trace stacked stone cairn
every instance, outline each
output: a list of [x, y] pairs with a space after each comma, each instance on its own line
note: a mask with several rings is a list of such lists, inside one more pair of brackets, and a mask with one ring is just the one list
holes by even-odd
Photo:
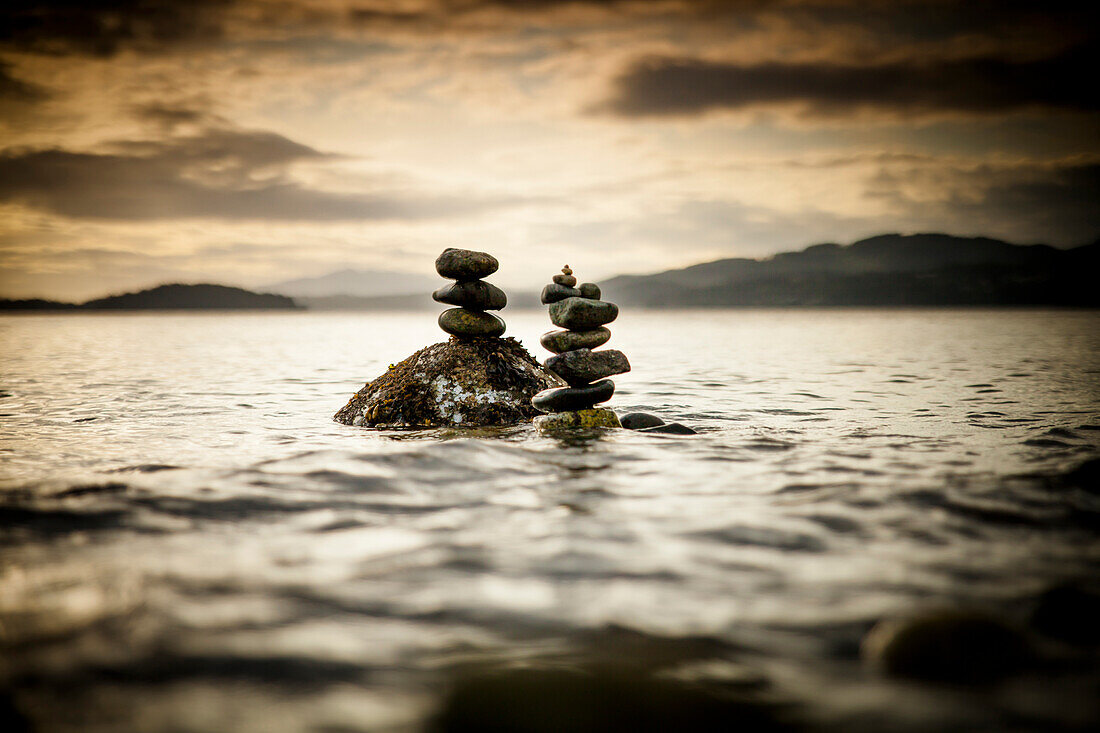
[[561, 377], [569, 386], [544, 390], [533, 397], [532, 404], [536, 409], [549, 414], [535, 418], [535, 424], [541, 429], [580, 427], [621, 427], [619, 419], [612, 410], [594, 407], [612, 398], [615, 387], [609, 376], [630, 371], [629, 361], [621, 351], [610, 349], [592, 351], [610, 340], [610, 331], [604, 326], [617, 318], [619, 308], [613, 303], [602, 301], [599, 287], [592, 283], [578, 284], [567, 264], [542, 291], [541, 302], [548, 305], [551, 322], [562, 329], [548, 332], [539, 339], [543, 347], [555, 354], [544, 362], [545, 368]]
[[457, 281], [433, 291], [432, 297], [435, 301], [455, 306], [440, 314], [438, 324], [442, 330], [458, 338], [487, 337], [499, 337], [505, 332], [506, 324], [502, 319], [485, 311], [503, 309], [507, 304], [507, 296], [502, 289], [481, 280], [497, 271], [500, 262], [494, 257], [486, 253], [462, 249], [448, 248], [436, 259], [435, 266], [439, 276]]

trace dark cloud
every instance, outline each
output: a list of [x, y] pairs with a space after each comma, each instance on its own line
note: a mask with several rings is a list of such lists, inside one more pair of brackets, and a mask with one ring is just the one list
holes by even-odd
[[9, 70], [11, 66], [0, 60], [0, 99], [6, 103], [31, 103], [41, 101], [48, 98], [49, 94], [43, 87], [27, 82], [12, 76]]
[[742, 65], [687, 58], [648, 58], [635, 63], [617, 79], [614, 96], [597, 109], [628, 117], [694, 115], [722, 109], [732, 110], [793, 103], [817, 114], [834, 115], [867, 108], [904, 113], [952, 112], [990, 114], [1032, 108], [1044, 108], [1094, 112], [1100, 108], [1100, 89], [1092, 83], [1083, 83], [1080, 74], [1097, 62], [1097, 46], [1089, 44], [1043, 60], [1017, 61], [989, 57], [955, 60], [917, 60], [857, 66], [834, 63], [772, 63]]
[[289, 179], [286, 168], [299, 161], [320, 160], [334, 157], [275, 134], [256, 131], [208, 130], [204, 134], [161, 141], [137, 141], [116, 143], [109, 152], [77, 152], [62, 150], [10, 150], [0, 154], [0, 202], [12, 202], [72, 218], [120, 220], [145, 220], [202, 218], [291, 221], [419, 220], [467, 214], [515, 202], [406, 193], [355, 195], [311, 189]]

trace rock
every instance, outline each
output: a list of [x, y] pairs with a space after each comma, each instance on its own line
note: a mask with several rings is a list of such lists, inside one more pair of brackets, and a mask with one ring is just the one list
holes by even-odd
[[1025, 636], [999, 619], [979, 612], [960, 610], [943, 610], [921, 613], [910, 618], [887, 620], [879, 623], [865, 637], [862, 647], [863, 658], [890, 676], [951, 684], [978, 685], [994, 683], [1028, 668], [1034, 660], [1034, 652]]
[[614, 383], [608, 378], [583, 387], [564, 387], [545, 390], [535, 395], [532, 400], [533, 407], [548, 413], [580, 410], [590, 408], [594, 405], [609, 400], [614, 394]]
[[438, 324], [442, 330], [450, 334], [461, 337], [494, 337], [502, 335], [505, 331], [506, 325], [504, 321], [498, 317], [488, 313], [467, 310], [463, 308], [452, 308], [441, 313], [438, 320]]
[[553, 283], [571, 288], [577, 285], [577, 279], [574, 275], [559, 274], [552, 277]]
[[622, 426], [613, 410], [602, 408], [593, 408], [581, 410], [555, 413], [536, 417], [533, 422], [539, 430], [552, 430], [574, 428], [617, 428]]
[[694, 435], [698, 432], [678, 422], [673, 422], [637, 429], [639, 432], [684, 435]]
[[557, 355], [546, 360], [544, 366], [561, 377], [571, 386], [575, 387], [588, 384], [596, 380], [630, 371], [630, 366], [626, 357], [621, 351], [613, 350], [592, 351], [588, 349], [578, 349]]
[[558, 330], [545, 333], [540, 338], [540, 344], [546, 349], [556, 354], [583, 348], [594, 349], [606, 343], [611, 338], [611, 333], [607, 328], [599, 327], [595, 329], [584, 331], [578, 331]]
[[500, 310], [507, 306], [507, 295], [503, 290], [489, 283], [479, 280], [457, 282], [446, 285], [433, 292], [432, 296], [435, 301], [478, 311], [491, 310]]
[[567, 287], [556, 283], [552, 283], [545, 286], [541, 294], [540, 299], [541, 303], [548, 304], [562, 300], [569, 297], [581, 297], [580, 291], [571, 287]]
[[498, 260], [488, 253], [454, 248], [447, 248], [437, 259], [435, 263], [437, 273], [443, 277], [460, 281], [466, 281], [475, 280], [486, 277], [497, 271], [499, 264]]
[[581, 297], [594, 300], [599, 300], [601, 296], [601, 291], [597, 284], [591, 283], [582, 283], [578, 288]]
[[646, 413], [638, 412], [633, 412], [620, 417], [620, 422], [625, 429], [636, 430], [664, 425], [665, 421], [657, 416]]
[[578, 331], [594, 329], [615, 320], [618, 315], [618, 307], [613, 303], [605, 301], [599, 301], [578, 297], [569, 297], [557, 302], [550, 304], [549, 312], [552, 323], [561, 328]]
[[1069, 583], [1053, 586], [1041, 594], [1029, 620], [1031, 627], [1043, 635], [1071, 645], [1085, 648], [1100, 646], [1100, 594], [1081, 586]]
[[531, 404], [531, 397], [548, 388], [563, 386], [563, 382], [542, 367], [514, 338], [450, 339], [420, 350], [363, 387], [333, 418], [338, 422], [350, 425], [397, 427], [430, 426], [497, 426], [523, 423], [539, 413]]

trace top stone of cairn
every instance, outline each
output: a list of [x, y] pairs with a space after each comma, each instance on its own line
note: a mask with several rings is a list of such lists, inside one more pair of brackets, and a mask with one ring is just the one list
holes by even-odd
[[440, 254], [435, 263], [437, 273], [442, 277], [459, 281], [471, 281], [486, 277], [497, 271], [499, 264], [498, 260], [490, 254], [476, 251], [452, 248], [447, 248]]

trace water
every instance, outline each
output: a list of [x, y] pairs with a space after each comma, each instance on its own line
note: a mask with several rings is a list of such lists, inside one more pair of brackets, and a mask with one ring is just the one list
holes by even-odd
[[[1084, 726], [1095, 711], [1095, 658], [1052, 647], [1074, 664], [994, 689], [968, 693], [889, 682], [859, 663], [860, 637], [880, 618], [931, 606], [978, 606], [1022, 624], [1037, 595], [1055, 583], [1095, 579], [1100, 565], [1100, 493], [1063, 478], [1100, 448], [1100, 331], [1095, 311], [733, 310], [623, 313], [609, 345], [627, 352], [635, 371], [618, 378], [613, 408], [653, 412], [698, 428], [699, 436], [659, 436], [620, 431], [573, 442], [538, 435], [528, 427], [477, 431], [378, 432], [334, 424], [330, 416], [367, 380], [441, 335], [428, 314], [181, 314], [32, 315], [0, 318], [0, 684], [17, 710], [45, 730], [329, 731], [417, 729], [436, 707], [455, 669], [468, 665], [561, 663], [610, 649], [619, 660], [669, 658], [663, 672], [761, 689], [822, 729], [908, 730]], [[508, 329], [538, 356], [544, 313], [513, 313]]]

